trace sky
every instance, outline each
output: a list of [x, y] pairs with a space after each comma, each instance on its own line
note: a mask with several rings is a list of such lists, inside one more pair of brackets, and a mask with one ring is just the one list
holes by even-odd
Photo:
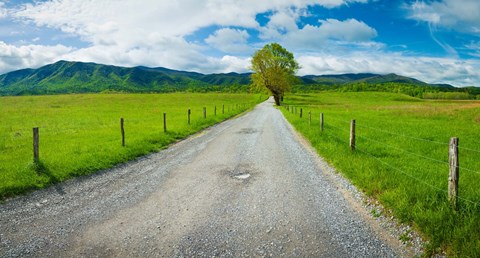
[[131, 67], [140, 65], [206, 73], [249, 72], [251, 56], [266, 44], [277, 42], [293, 53], [301, 67], [297, 75], [315, 74], [370, 73], [386, 74], [393, 73], [416, 78], [429, 83], [447, 83], [457, 86], [480, 86], [480, 0], [268, 0], [49, 0], [45, 1], [13, 0], [0, 0], [0, 74], [24, 68], [36, 68], [59, 60], [80, 61]]

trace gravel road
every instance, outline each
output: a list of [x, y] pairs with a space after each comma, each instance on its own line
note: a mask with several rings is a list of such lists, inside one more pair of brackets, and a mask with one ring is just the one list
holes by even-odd
[[12, 199], [0, 205], [0, 257], [32, 256], [37, 257], [175, 257], [207, 256], [234, 257], [254, 256], [278, 257], [404, 257], [412, 254], [363, 210], [325, 169], [325, 165], [293, 131], [282, 115], [270, 100], [257, 106], [252, 112], [212, 127], [165, 150], [90, 176], [74, 179], [50, 188]]

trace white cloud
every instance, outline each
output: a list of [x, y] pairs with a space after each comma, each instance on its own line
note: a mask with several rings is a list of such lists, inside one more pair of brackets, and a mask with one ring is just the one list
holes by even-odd
[[283, 10], [279, 10], [271, 15], [269, 18], [269, 22], [263, 27], [259, 28], [260, 34], [260, 38], [265, 40], [276, 39], [282, 38], [283, 35], [289, 32], [298, 30], [298, 27], [296, 21], [304, 10], [299, 9], [293, 10], [295, 9], [285, 9]]
[[377, 35], [377, 31], [364, 23], [355, 19], [349, 19], [344, 21], [340, 21], [335, 19], [328, 19], [326, 20], [320, 20], [320, 25], [318, 26], [307, 25], [300, 29], [289, 33], [285, 35], [285, 41], [288, 45], [296, 47], [310, 47], [314, 49], [323, 48], [326, 40], [332, 40], [350, 42], [368, 42]]
[[[60, 30], [70, 35], [76, 35], [91, 46], [76, 50], [64, 55], [64, 59], [87, 61], [129, 66], [138, 65], [163, 66], [175, 69], [195, 70], [206, 72], [215, 70], [220, 71], [224, 69], [217, 66], [223, 58], [210, 58], [203, 53], [203, 49], [195, 43], [186, 41], [184, 37], [191, 35], [199, 29], [214, 25], [228, 27], [236, 27], [258, 29], [260, 26], [256, 20], [256, 14], [279, 10], [294, 9], [303, 9], [311, 5], [321, 5], [331, 8], [349, 3], [352, 0], [277, 0], [269, 1], [247, 0], [242, 1], [234, 0], [208, 0], [204, 1], [190, 0], [180, 0], [176, 1], [166, 0], [147, 0], [140, 2], [133, 0], [104, 0], [100, 1], [92, 0], [53, 0], [51, 1], [41, 1], [23, 5], [12, 10], [12, 14], [17, 20], [26, 21], [38, 27], [46, 27]], [[209, 43], [226, 52], [245, 51], [244, 39], [247, 32], [243, 29], [235, 31], [219, 31], [210, 37]]]
[[18, 46], [9, 45], [2, 41], [0, 41], [0, 71], [8, 71], [17, 69], [21, 68], [32, 67], [37, 67], [60, 60], [61, 56], [72, 51], [72, 48], [67, 47], [62, 45], [51, 46], [35, 45], [28, 45], [17, 47]]
[[468, 54], [475, 57], [480, 57], [480, 41], [476, 42], [471, 42], [465, 46], [466, 49], [470, 51], [472, 51]]
[[440, 58], [418, 57], [406, 56], [399, 54], [380, 52], [356, 52], [343, 55], [307, 55], [299, 56], [298, 60], [302, 68], [298, 73], [302, 75], [311, 74], [331, 74], [354, 73], [376, 73], [381, 74], [394, 73], [415, 78], [430, 83], [449, 83], [456, 86], [468, 86], [477, 85], [480, 81], [480, 60], [461, 60], [450, 58]]
[[377, 36], [376, 30], [363, 22], [355, 19], [349, 19], [343, 20], [331, 19], [319, 20], [319, 26], [307, 24], [300, 28], [297, 22], [300, 18], [310, 16], [305, 9], [296, 9], [288, 8], [286, 9], [278, 10], [271, 15], [267, 24], [259, 28], [260, 38], [267, 41], [276, 41], [286, 45], [289, 48], [293, 48], [303, 51], [319, 50], [329, 48], [338, 44], [345, 45], [341, 42], [356, 43], [365, 47], [367, 42], [374, 46], [371, 40]]
[[480, 1], [476, 0], [443, 0], [439, 1], [431, 1], [427, 2], [421, 1], [417, 1], [413, 3], [408, 7], [410, 11], [410, 18], [416, 20], [426, 22], [438, 26], [454, 29], [458, 31], [469, 33], [480, 33]]
[[211, 25], [234, 26], [253, 28], [259, 26], [255, 18], [258, 13], [294, 7], [301, 8], [316, 4], [332, 7], [347, 3], [343, 0], [298, 0], [294, 1], [286, 0], [265, 1], [251, 0], [240, 1], [236, 0], [211, 0], [207, 1], [185, 0], [171, 1], [145, 0], [140, 3], [134, 0], [119, 1], [113, 0], [105, 0], [101, 1], [89, 0], [80, 1], [76, 0], [57, 0], [25, 5], [23, 10], [17, 12], [15, 16], [28, 19], [40, 26], [47, 26], [60, 29], [65, 32], [77, 34], [92, 42], [99, 42], [98, 37], [103, 38], [105, 34], [114, 40], [124, 39], [128, 36], [131, 40], [154, 31], [159, 31], [166, 36], [183, 36], [192, 33], [200, 28]]
[[220, 60], [221, 66], [222, 64], [223, 69], [221, 72], [227, 73], [228, 72], [237, 72], [241, 73], [244, 72], [248, 72], [250, 71], [249, 67], [251, 66], [251, 59], [250, 57], [242, 58], [233, 56], [225, 55], [227, 56], [223, 56]]
[[5, 6], [5, 3], [4, 2], [0, 2], [0, 20], [6, 18], [8, 14], [7, 9], [3, 6]]
[[315, 51], [333, 48], [338, 48], [337, 45], [346, 45], [345, 43], [352, 45], [357, 45], [364, 48], [368, 45], [378, 47], [380, 43], [370, 41], [377, 36], [376, 30], [363, 22], [355, 19], [347, 19], [343, 21], [335, 19], [331, 19], [319, 20], [319, 26], [307, 24], [301, 28], [297, 25], [297, 20], [301, 17], [309, 16], [305, 9], [290, 9], [279, 10], [271, 15], [267, 24], [259, 29], [261, 39], [268, 41], [276, 41], [282, 43], [288, 48], [293, 48], [299, 51]]
[[227, 28], [223, 28], [216, 31], [211, 35], [205, 39], [205, 42], [214, 47], [226, 53], [242, 53], [249, 52], [250, 48], [247, 43], [249, 37], [249, 33], [245, 30]]

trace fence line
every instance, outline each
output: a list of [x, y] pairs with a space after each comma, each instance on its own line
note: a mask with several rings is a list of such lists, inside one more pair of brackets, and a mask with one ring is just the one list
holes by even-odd
[[[392, 146], [376, 140], [357, 134], [356, 136], [360, 138], [363, 138], [369, 141], [372, 141], [384, 146], [404, 152], [411, 155], [416, 156], [433, 161], [440, 163], [449, 164], [449, 162], [440, 160], [419, 154], [406, 150]], [[458, 167], [462, 170], [463, 170], [471, 172], [476, 174], [480, 174], [480, 171], [478, 171], [468, 168], [461, 166]], [[349, 131], [345, 127], [344, 129], [334, 126], [330, 125], [329, 126], [345, 132]], [[446, 143], [437, 142], [419, 138], [416, 139], [422, 140], [427, 142], [431, 142], [440, 144], [444, 144]], [[361, 127], [372, 129], [376, 129], [377, 128], [362, 126]], [[460, 149], [466, 149], [459, 146], [457, 147]], [[414, 137], [410, 137], [406, 136], [404, 137], [411, 138], [416, 138]], [[472, 151], [476, 150], [465, 148]], [[382, 130], [383, 131], [389, 133], [388, 131]], [[358, 126], [358, 123], [356, 123], [356, 126]], [[380, 130], [382, 129], [378, 129], [376, 130]], [[395, 133], [391, 133], [389, 134], [393, 134]], [[341, 120], [336, 120], [339, 121]]]
[[[369, 156], [378, 162], [407, 176], [415, 180], [436, 190], [447, 194], [451, 198], [456, 198], [476, 205], [480, 203], [480, 202], [476, 202], [466, 198], [461, 197], [456, 194], [452, 197], [449, 191], [437, 187], [419, 178], [414, 176], [379, 158], [367, 151], [363, 147], [359, 148], [355, 143], [355, 149]], [[419, 154], [414, 152], [390, 145], [374, 139], [360, 135], [356, 135], [356, 136], [365, 140], [374, 142], [384, 147], [393, 149], [427, 160], [433, 161], [438, 163], [445, 164], [452, 166], [449, 161], [440, 160]], [[402, 134], [394, 133], [384, 130], [355, 123], [357, 126], [378, 131], [392, 135], [395, 135], [416, 140], [443, 145], [451, 146], [451, 144], [442, 142], [429, 140], [425, 139]], [[338, 127], [327, 122], [326, 127], [334, 128], [342, 132], [349, 132], [347, 125], [343, 128]], [[347, 139], [342, 139], [331, 133], [327, 135], [337, 140], [342, 144], [348, 144]], [[343, 123], [348, 124], [354, 123], [353, 120], [347, 121], [329, 117], [325, 120], [332, 120]], [[456, 165], [453, 165], [458, 169], [468, 171], [473, 173], [480, 174], [480, 172], [475, 170], [474, 170]], [[457, 149], [462, 149], [480, 153], [479, 150], [463, 147], [456, 145]], [[322, 122], [320, 118], [319, 122]], [[329, 129], [324, 131], [330, 131]], [[453, 206], [455, 207], [455, 202]]]
[[[34, 126], [32, 138], [33, 142], [33, 159], [34, 163], [40, 162], [39, 151], [40, 146], [39, 141], [39, 128]], [[122, 116], [120, 119], [120, 132], [121, 146], [124, 147], [126, 146], [125, 127], [125, 120]], [[235, 112], [237, 111], [242, 112], [247, 111], [250, 104], [255, 104], [255, 102], [247, 102], [240, 105], [237, 102], [237, 110], [232, 109], [226, 112]], [[163, 132], [167, 132], [167, 114], [165, 111], [163, 114]], [[191, 115], [192, 113], [189, 107], [187, 114], [187, 124], [190, 125], [191, 121]], [[206, 107], [203, 107], [203, 118], [205, 119], [207, 116], [206, 111]], [[7, 135], [3, 136], [0, 139], [5, 142], [8, 140]], [[215, 117], [217, 114], [217, 107], [215, 104], [213, 113]], [[225, 106], [223, 103], [222, 108], [222, 114], [225, 114]]]
[[[357, 127], [361, 127], [381, 132], [392, 135], [394, 135], [402, 137], [411, 139], [416, 140], [433, 143], [441, 145], [446, 145], [447, 147], [450, 143], [431, 140], [426, 139], [408, 135], [396, 133], [377, 128], [369, 126], [367, 126], [357, 122], [356, 125]], [[325, 119], [328, 120], [332, 120], [343, 123], [350, 124], [351, 120], [343, 120], [332, 117], [334, 116], [329, 116]], [[466, 147], [458, 146], [459, 149], [480, 153], [480, 150], [470, 148]]]
[[[376, 140], [367, 137], [362, 135], [356, 134], [356, 137], [366, 139], [366, 140], [375, 142], [386, 147], [387, 147], [398, 150], [411, 155], [419, 157], [439, 163], [449, 164], [449, 162], [440, 160], [419, 154], [406, 150], [392, 146]], [[463, 170], [471, 172], [476, 174], [480, 174], [480, 171], [478, 171], [468, 168], [461, 166], [458, 167], [462, 170]], [[332, 127], [337, 129], [341, 131], [348, 132], [348, 128], [341, 128], [328, 124], [329, 127]], [[432, 142], [432, 141], [419, 138], [420, 140], [424, 140], [427, 142]], [[367, 128], [374, 129], [372, 128], [364, 126], [361, 127]], [[459, 149], [463, 149], [459, 146], [458, 147]], [[433, 141], [435, 143], [439, 143], [441, 142], [437, 142]], [[356, 123], [356, 126], [358, 126], [358, 123]], [[339, 121], [341, 120], [336, 120]]]

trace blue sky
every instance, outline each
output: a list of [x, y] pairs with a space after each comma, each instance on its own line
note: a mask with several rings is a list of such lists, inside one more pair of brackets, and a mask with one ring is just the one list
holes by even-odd
[[84, 61], [125, 66], [141, 65], [209, 73], [249, 71], [250, 58], [255, 51], [267, 43], [278, 42], [294, 54], [301, 66], [299, 75], [311, 74], [370, 73], [395, 73], [416, 78], [431, 83], [448, 83], [458, 86], [480, 85], [480, 0], [389, 0], [273, 0], [269, 1], [255, 0], [80, 0], [32, 1], [0, 0], [0, 73], [30, 67], [34, 68], [60, 60]]

